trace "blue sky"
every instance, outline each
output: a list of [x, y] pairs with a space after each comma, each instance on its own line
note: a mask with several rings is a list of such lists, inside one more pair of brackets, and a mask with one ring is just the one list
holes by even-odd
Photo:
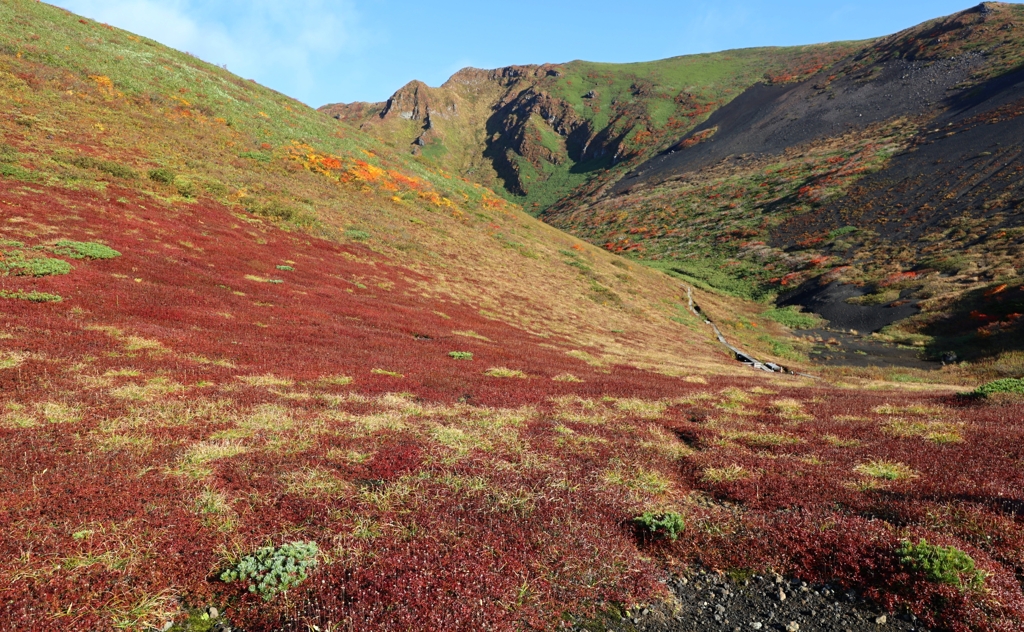
[[342, 101], [381, 101], [413, 78], [437, 86], [462, 67], [496, 68], [504, 65], [570, 61], [574, 59], [609, 62], [645, 61], [686, 54], [765, 45], [792, 45], [881, 36], [977, 4], [976, 0], [657, 0], [631, 2], [604, 0], [521, 0], [514, 2], [467, 0], [49, 0], [71, 11], [141, 34], [252, 79], [313, 106]]

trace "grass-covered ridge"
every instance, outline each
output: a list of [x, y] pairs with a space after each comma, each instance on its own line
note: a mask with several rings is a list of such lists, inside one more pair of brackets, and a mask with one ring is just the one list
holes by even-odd
[[[413, 204], [454, 198], [476, 205], [485, 197], [481, 190], [426, 169], [414, 162], [374, 153], [380, 146], [368, 136], [341, 130], [301, 103], [196, 58], [123, 31], [85, 19], [39, 2], [13, 1], [0, 5], [0, 18], [6, 26], [0, 34], [0, 77], [18, 133], [7, 138], [3, 154], [9, 173], [25, 180], [81, 186], [104, 180], [144, 189], [162, 197], [211, 197], [300, 223], [315, 221], [319, 211], [307, 187], [293, 177], [296, 169], [316, 169], [348, 176], [369, 187], [382, 184]], [[418, 186], [389, 177], [395, 172], [420, 180]], [[68, 150], [71, 138], [78, 143], [77, 150]]]

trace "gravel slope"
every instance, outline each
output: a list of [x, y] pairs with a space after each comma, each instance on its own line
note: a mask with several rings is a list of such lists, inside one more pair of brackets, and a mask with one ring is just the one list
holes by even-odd
[[607, 614], [595, 620], [575, 623], [571, 630], [593, 632], [741, 631], [778, 631], [793, 632], [810, 631], [833, 632], [894, 631], [925, 632], [912, 615], [885, 613], [851, 593], [846, 593], [828, 586], [817, 586], [779, 577], [754, 576], [750, 579], [737, 582], [717, 573], [699, 571], [690, 576], [673, 578], [667, 585], [673, 596], [664, 603], [641, 608], [626, 613], [623, 617]]

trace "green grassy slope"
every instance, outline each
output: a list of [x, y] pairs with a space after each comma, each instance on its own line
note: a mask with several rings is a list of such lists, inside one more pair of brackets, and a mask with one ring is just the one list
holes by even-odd
[[[0, 108], [0, 176], [35, 186], [94, 191], [117, 200], [116, 190], [128, 188], [167, 209], [213, 199], [249, 222], [260, 222], [345, 242], [360, 242], [401, 264], [441, 275], [430, 291], [459, 300], [516, 325], [596, 344], [637, 361], [646, 353], [626, 353], [610, 330], [636, 331], [653, 325], [652, 340], [659, 340], [677, 308], [663, 303], [671, 282], [631, 264], [626, 271], [611, 264], [618, 258], [585, 246], [592, 274], [585, 278], [559, 253], [581, 242], [533, 219], [479, 185], [439, 171], [287, 97], [185, 54], [42, 3], [17, 0], [0, 4]], [[559, 295], [535, 293], [536, 286], [561, 286]]]

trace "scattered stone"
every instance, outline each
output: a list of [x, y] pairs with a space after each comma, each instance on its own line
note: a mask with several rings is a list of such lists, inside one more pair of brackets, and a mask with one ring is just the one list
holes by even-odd
[[751, 623], [751, 628], [755, 630], [759, 630], [763, 627], [762, 623], [758, 622], [755, 622]]
[[783, 589], [779, 588], [777, 596], [777, 599], [781, 602], [785, 601], [787, 597], [786, 594]]
[[885, 615], [881, 615], [875, 619], [875, 623], [879, 625], [885, 625], [887, 622], [887, 616]]
[[215, 619], [219, 617], [219, 610], [215, 607], [211, 606], [208, 610], [208, 614], [211, 619]]
[[799, 624], [795, 621], [792, 621], [787, 624], [786, 629], [785, 627], [786, 632], [797, 632], [800, 628]]

